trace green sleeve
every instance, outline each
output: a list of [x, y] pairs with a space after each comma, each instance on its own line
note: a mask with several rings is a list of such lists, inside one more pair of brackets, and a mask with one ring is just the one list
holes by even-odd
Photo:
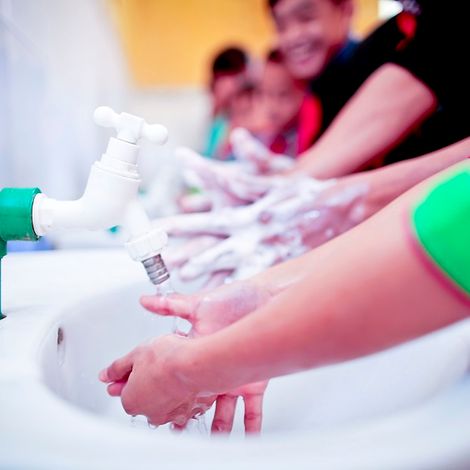
[[447, 178], [432, 189], [426, 196], [414, 209], [412, 213], [412, 224], [416, 237], [429, 257], [441, 271], [466, 293], [470, 295], [470, 170], [460, 170]]

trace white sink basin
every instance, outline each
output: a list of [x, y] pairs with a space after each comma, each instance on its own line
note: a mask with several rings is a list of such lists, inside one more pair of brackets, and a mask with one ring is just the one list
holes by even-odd
[[[71, 463], [74, 468], [104, 467], [109, 468], [153, 468], [159, 463], [165, 468], [213, 468], [285, 468], [286, 464], [309, 468], [470, 468], [470, 378], [467, 374], [470, 357], [470, 322], [465, 322], [408, 344], [365, 358], [271, 381], [265, 400], [263, 434], [258, 438], [244, 440], [239, 409], [234, 434], [230, 439], [212, 439], [196, 429], [181, 435], [172, 434], [166, 426], [154, 431], [141, 424], [133, 424], [121, 409], [119, 399], [107, 397], [104, 385], [97, 380], [98, 371], [145, 339], [170, 332], [172, 320], [151, 315], [138, 306], [138, 296], [153, 289], [144, 281], [144, 273], [120, 252], [11, 256], [6, 276], [7, 292], [18, 295], [20, 281], [25, 289], [32, 280], [22, 274], [26, 266], [39, 272], [47, 265], [50, 269], [36, 279], [34, 299], [22, 305], [12, 300], [8, 318], [0, 323], [0, 468], [63, 468]], [[72, 259], [81, 265], [64, 279], [64, 274]], [[58, 286], [63, 294], [59, 300], [53, 296]], [[7, 288], [16, 279], [15, 288]]]

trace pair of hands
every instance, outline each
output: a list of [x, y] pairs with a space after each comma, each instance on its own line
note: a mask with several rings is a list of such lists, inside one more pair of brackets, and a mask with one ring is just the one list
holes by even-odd
[[219, 277], [219, 282], [229, 275], [233, 279], [246, 279], [262, 271], [275, 264], [300, 255], [349, 229], [363, 219], [363, 202], [368, 188], [363, 184], [352, 184], [334, 181], [319, 182], [310, 178], [285, 179], [284, 184], [279, 185], [252, 204], [236, 207], [228, 207], [217, 211], [179, 215], [157, 220], [155, 224], [173, 237], [181, 238], [186, 242], [166, 251], [164, 258], [173, 271], [177, 271], [182, 280], [190, 280], [200, 277], [214, 278], [217, 273], [225, 273]]
[[[263, 395], [268, 382], [253, 383], [221, 394], [213, 394], [205, 385], [205, 375], [194, 376], [194, 370], [191, 366], [191, 348], [198, 344], [193, 339], [214, 333], [245, 316], [267, 302], [272, 298], [272, 294], [251, 282], [235, 282], [209, 292], [186, 296], [174, 294], [167, 297], [159, 296], [142, 297], [141, 302], [144, 307], [156, 314], [178, 316], [188, 321], [193, 325], [188, 337], [170, 335], [157, 338], [146, 344], [142, 344], [126, 355], [114, 362], [100, 373], [99, 379], [108, 384], [107, 390], [110, 396], [120, 396], [123, 408], [130, 415], [145, 415], [151, 424], [159, 425], [170, 422], [177, 428], [184, 428], [189, 419], [205, 412], [216, 402], [216, 407], [211, 429], [213, 433], [227, 433], [231, 431], [238, 397], [243, 397], [245, 408], [244, 422], [246, 433], [258, 433], [261, 428]], [[208, 363], [204, 373], [217, 374]]]

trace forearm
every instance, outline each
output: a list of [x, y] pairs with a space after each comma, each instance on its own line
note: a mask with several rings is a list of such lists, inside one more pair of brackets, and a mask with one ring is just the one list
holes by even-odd
[[339, 184], [345, 187], [364, 183], [368, 188], [363, 204], [364, 208], [364, 220], [384, 207], [403, 193], [427, 178], [457, 163], [470, 157], [470, 137], [449, 146], [426, 155], [406, 161], [397, 163], [375, 170], [347, 176], [339, 180]]
[[304, 255], [276, 265], [251, 278], [249, 281], [260, 287], [267, 289], [271, 295], [277, 295], [292, 286], [300, 282], [305, 276], [306, 272], [311, 264], [312, 251]]
[[387, 64], [376, 70], [344, 107], [330, 126], [317, 143], [301, 157], [291, 174], [300, 173], [323, 179], [345, 175], [358, 170], [373, 160], [384, 155], [404, 138], [434, 110], [436, 105], [435, 98], [431, 91], [405, 69], [393, 64]]
[[[309, 273], [301, 282], [286, 290], [270, 303], [227, 329], [192, 344], [187, 357], [197, 383], [213, 392], [219, 392], [247, 383], [312, 367], [350, 359], [377, 351], [437, 329], [463, 318], [468, 314], [468, 309], [430, 274], [416, 255], [405, 228], [404, 215], [421, 192], [421, 188], [415, 188], [372, 219], [313, 252], [310, 259], [312, 263]], [[323, 251], [329, 251], [333, 256], [323, 256]]]

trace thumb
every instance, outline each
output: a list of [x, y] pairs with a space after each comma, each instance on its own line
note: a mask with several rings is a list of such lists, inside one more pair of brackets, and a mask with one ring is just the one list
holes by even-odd
[[260, 162], [264, 162], [268, 160], [270, 155], [270, 152], [266, 146], [252, 135], [249, 131], [243, 128], [235, 128], [230, 135], [230, 140], [235, 156], [240, 160], [250, 161], [255, 163]]
[[99, 380], [106, 383], [115, 382], [125, 382], [132, 370], [134, 361], [134, 356], [132, 352], [116, 360], [109, 366], [101, 371], [99, 375]]

